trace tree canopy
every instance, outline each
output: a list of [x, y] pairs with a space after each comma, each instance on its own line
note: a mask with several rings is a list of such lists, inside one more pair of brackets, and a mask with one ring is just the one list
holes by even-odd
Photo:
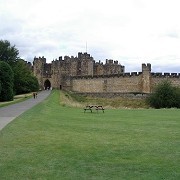
[[27, 65], [27, 63], [23, 60], [18, 60], [13, 68], [14, 74], [14, 90], [16, 94], [21, 94], [30, 92], [34, 91], [38, 91], [39, 87], [38, 83], [37, 78], [33, 76], [31, 70]]
[[19, 53], [18, 49], [15, 46], [15, 45], [12, 46], [9, 41], [6, 40], [2, 41], [4, 40], [0, 40], [0, 60], [5, 62], [9, 64], [9, 65], [13, 65], [17, 60], [19, 57], [18, 58]]
[[[31, 68], [26, 61], [23, 60], [18, 57], [19, 53], [18, 49], [15, 46], [15, 45], [12, 46], [9, 41], [5, 40], [6, 41], [0, 40], [0, 61], [9, 64], [11, 71], [7, 71], [14, 77], [12, 81], [13, 83], [13, 88], [14, 94], [20, 94], [27, 93], [33, 91], [38, 91], [39, 87], [37, 79], [35, 76], [33, 76]], [[4, 84], [4, 80], [8, 78], [7, 75], [3, 73], [3, 83], [1, 79], [0, 82], [0, 92], [4, 91], [5, 85], [7, 85], [8, 84]], [[1, 68], [5, 66], [4, 63], [2, 67], [1, 65]]]
[[12, 70], [12, 69], [8, 63], [1, 61], [0, 62], [0, 101], [8, 101], [13, 100], [14, 93], [13, 92], [14, 78], [14, 74]]

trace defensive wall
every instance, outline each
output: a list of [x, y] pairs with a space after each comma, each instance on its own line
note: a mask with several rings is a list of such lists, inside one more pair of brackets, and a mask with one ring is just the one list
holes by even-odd
[[147, 94], [152, 92], [155, 86], [164, 80], [169, 80], [173, 86], [180, 86], [180, 73], [155, 73], [151, 72], [151, 64], [142, 64], [142, 72], [131, 72], [129, 73], [125, 72], [125, 67], [120, 64], [116, 61], [106, 59], [105, 65], [101, 62], [96, 62], [90, 54], [84, 53], [78, 53], [77, 57], [70, 56], [65, 56], [64, 59], [60, 56], [58, 60], [54, 60], [50, 63], [46, 63], [46, 58], [42, 57], [34, 58], [33, 66], [33, 70], [34, 74], [37, 78], [41, 89], [55, 88], [72, 91], [79, 93], [93, 93], [110, 94], [108, 93], [117, 94]]
[[110, 93], [118, 96], [120, 95], [124, 96], [124, 94], [135, 94], [133, 95], [151, 93], [156, 85], [165, 80], [167, 80], [171, 82], [173, 86], [175, 86], [180, 87], [180, 73], [152, 73], [151, 70], [151, 65], [149, 64], [142, 64], [142, 72], [135, 72], [119, 74], [108, 75], [100, 76], [80, 76], [82, 77], [77, 76], [66, 78], [68, 77], [64, 77], [64, 89], [80, 93], [81, 92], [89, 94], [97, 93], [102, 93], [106, 94]]
[[92, 93], [111, 92], [123, 92], [121, 93], [128, 92], [140, 92], [141, 90], [140, 85], [141, 87], [141, 84], [139, 76], [133, 76], [133, 78], [127, 75], [110, 75], [106, 76], [96, 76], [90, 77], [86, 76], [82, 77], [73, 77], [69, 79], [69, 83], [66, 79], [67, 85], [65, 88], [73, 91], [79, 92]]

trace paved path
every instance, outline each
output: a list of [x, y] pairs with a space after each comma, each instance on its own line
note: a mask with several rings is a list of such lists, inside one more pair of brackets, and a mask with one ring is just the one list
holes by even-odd
[[35, 105], [42, 101], [49, 95], [51, 91], [41, 91], [43, 92], [39, 92], [37, 97], [35, 100], [33, 97], [25, 101], [11, 105], [4, 107], [0, 108], [0, 130], [2, 129], [10, 122], [21, 114]]

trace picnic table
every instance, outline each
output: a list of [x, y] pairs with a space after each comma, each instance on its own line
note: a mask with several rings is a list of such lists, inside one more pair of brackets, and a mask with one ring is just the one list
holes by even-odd
[[105, 109], [104, 110], [103, 106], [97, 105], [87, 105], [84, 109], [84, 114], [86, 111], [90, 111], [92, 114], [93, 110], [96, 110], [97, 114], [99, 110], [102, 110], [103, 114]]

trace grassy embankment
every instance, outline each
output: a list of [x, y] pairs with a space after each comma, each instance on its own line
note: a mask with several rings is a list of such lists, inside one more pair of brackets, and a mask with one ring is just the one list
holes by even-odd
[[71, 106], [76, 107], [80, 107], [82, 108], [87, 105], [101, 105], [108, 109], [130, 109], [136, 108], [135, 109], [145, 108], [149, 108], [149, 106], [147, 103], [146, 99], [137, 99], [121, 97], [109, 98], [97, 98], [85, 96], [76, 95], [75, 93], [69, 92], [62, 92], [61, 95], [61, 101], [63, 105]]
[[2, 107], [13, 104], [24, 101], [24, 100], [28, 100], [27, 99], [32, 97], [32, 93], [26, 93], [28, 94], [16, 95], [14, 96], [14, 100], [12, 101], [0, 102], [0, 107]]
[[180, 115], [180, 111], [176, 109], [162, 109], [158, 110], [150, 109], [106, 109], [105, 113], [83, 113], [83, 108], [68, 107], [65, 103], [61, 104], [59, 100], [59, 91], [53, 91], [49, 98], [44, 101], [22, 115], [7, 126], [0, 133], [0, 179], [95, 179], [144, 179], [180, 179], [180, 165], [179, 167], [180, 158], [179, 154], [180, 150], [180, 124], [179, 119]]

